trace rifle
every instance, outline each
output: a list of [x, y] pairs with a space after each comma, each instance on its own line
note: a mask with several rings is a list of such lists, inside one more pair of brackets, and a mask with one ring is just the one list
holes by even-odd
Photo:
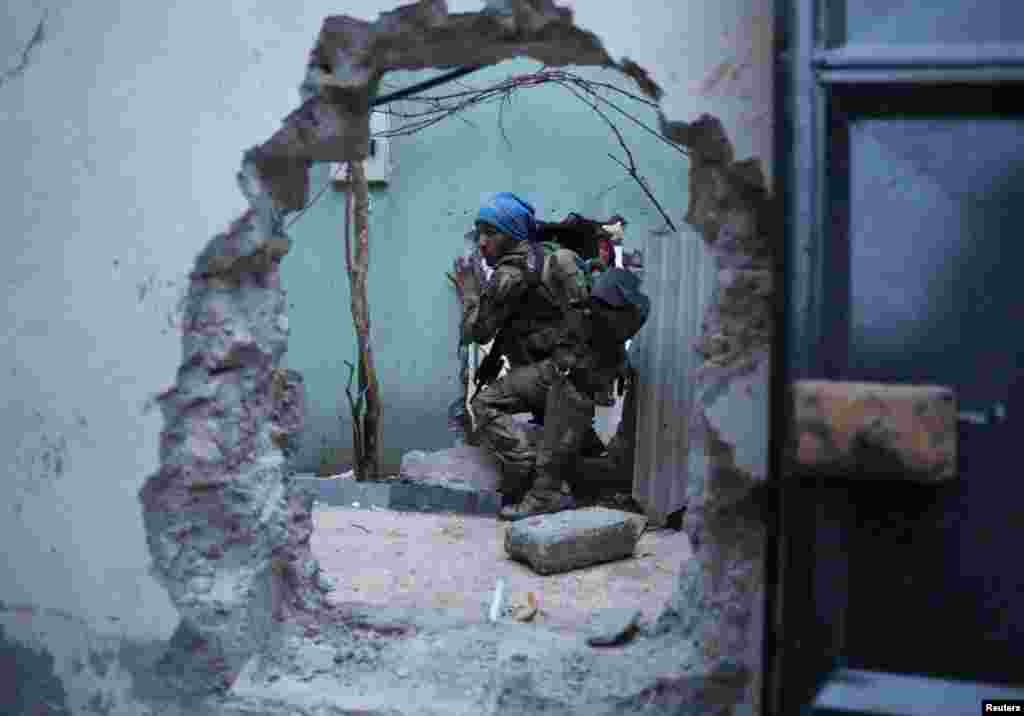
[[500, 331], [493, 341], [491, 349], [485, 357], [476, 371], [474, 383], [475, 387], [472, 395], [470, 401], [474, 399], [476, 395], [483, 386], [488, 384], [496, 379], [500, 373], [503, 364], [502, 359], [503, 354], [502, 337]]

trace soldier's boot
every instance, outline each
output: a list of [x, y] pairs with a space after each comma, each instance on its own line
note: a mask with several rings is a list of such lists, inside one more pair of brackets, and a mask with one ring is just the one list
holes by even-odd
[[554, 513], [575, 508], [575, 502], [566, 483], [548, 476], [540, 472], [533, 485], [519, 503], [503, 507], [499, 514], [499, 519], [510, 521], [515, 521], [538, 515]]

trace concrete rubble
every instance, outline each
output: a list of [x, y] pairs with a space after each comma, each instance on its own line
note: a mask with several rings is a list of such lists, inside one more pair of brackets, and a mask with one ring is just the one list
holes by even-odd
[[613, 646], [620, 645], [634, 636], [638, 629], [641, 616], [641, 610], [625, 607], [609, 608], [596, 611], [591, 618], [587, 643], [592, 646]]
[[632, 556], [637, 543], [646, 525], [647, 519], [637, 514], [601, 508], [566, 511], [524, 519], [510, 524], [505, 535], [505, 548], [510, 558], [526, 563], [536, 572], [543, 575], [555, 574]]
[[[131, 712], [253, 714], [526, 714], [728, 713], [756, 685], [754, 607], [762, 592], [763, 528], [758, 516], [744, 509], [764, 472], [746, 469], [757, 462], [714, 411], [714, 395], [726, 395], [741, 413], [761, 406], [727, 390], [734, 380], [748, 379], [758, 388], [768, 351], [754, 352], [770, 335], [770, 325], [748, 325], [728, 311], [730, 290], [724, 286], [718, 326], [732, 357], [724, 363], [709, 359], [698, 421], [708, 470], [693, 485], [685, 526], [698, 551], [657, 631], [636, 640], [615, 660], [600, 660], [580, 635], [559, 634], [531, 625], [458, 624], [424, 613], [388, 622], [386, 609], [370, 620], [327, 602], [328, 585], [309, 549], [311, 496], [285, 477], [282, 450], [296, 424], [279, 373], [289, 334], [278, 264], [291, 248], [283, 217], [307, 204], [311, 163], [365, 159], [368, 145], [370, 99], [386, 71], [485, 64], [525, 55], [552, 66], [571, 64], [613, 67], [634, 78], [645, 94], [657, 100], [661, 92], [637, 64], [611, 60], [595, 36], [574, 26], [571, 11], [546, 0], [491, 2], [483, 13], [450, 14], [441, 0], [423, 0], [383, 14], [372, 23], [338, 15], [326, 18], [307, 70], [307, 98], [270, 139], [246, 152], [236, 179], [250, 207], [198, 255], [190, 279], [183, 320], [183, 358], [174, 383], [157, 399], [164, 417], [158, 470], [139, 491], [153, 572], [182, 617], [168, 648], [152, 661], [136, 659], [129, 667], [168, 686], [160, 705], [125, 705]], [[728, 140], [708, 117], [692, 125], [667, 123], [664, 132], [691, 147], [691, 223], [701, 227], [710, 246], [739, 261], [733, 282], [742, 298], [750, 298], [749, 284], [770, 292], [763, 269], [767, 248], [752, 200], [765, 194], [753, 165], [733, 162]]]

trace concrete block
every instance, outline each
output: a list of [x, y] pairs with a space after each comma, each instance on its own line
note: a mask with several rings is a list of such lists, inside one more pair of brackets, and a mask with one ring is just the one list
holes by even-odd
[[337, 478], [322, 478], [311, 476], [296, 476], [292, 478], [298, 483], [308, 485], [313, 489], [317, 500], [332, 507], [351, 507], [357, 502], [360, 509], [369, 509], [373, 507], [388, 509], [391, 498], [391, 485], [387, 483], [375, 482], [357, 482], [353, 479]]
[[483, 447], [464, 445], [429, 453], [417, 449], [403, 454], [400, 471], [400, 476], [405, 479], [420, 483], [484, 491], [497, 491], [501, 480], [501, 468], [496, 458]]
[[953, 391], [945, 387], [822, 381], [798, 381], [793, 385], [794, 419], [793, 441], [789, 448], [789, 467], [795, 473], [844, 477], [888, 478], [924, 482], [939, 482], [956, 477], [957, 433], [957, 408]]
[[564, 572], [599, 563], [631, 557], [646, 524], [646, 518], [636, 514], [603, 508], [593, 508], [567, 511], [520, 520], [509, 525], [505, 538], [505, 548], [511, 559], [526, 563], [536, 572], [544, 575]]
[[453, 513], [475, 515], [496, 515], [500, 508], [500, 496], [497, 492], [455, 488], [441, 485], [424, 484], [413, 482], [400, 481], [391, 484], [389, 508], [398, 511], [434, 513]]

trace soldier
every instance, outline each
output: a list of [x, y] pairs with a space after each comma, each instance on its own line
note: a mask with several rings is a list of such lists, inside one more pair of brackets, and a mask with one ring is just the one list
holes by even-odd
[[[568, 509], [576, 506], [562, 472], [578, 456], [585, 435], [591, 430], [595, 412], [593, 391], [580, 390], [576, 367], [588, 363], [589, 333], [587, 281], [572, 250], [546, 247], [537, 242], [534, 208], [511, 193], [499, 193], [479, 211], [475, 224], [479, 251], [494, 272], [485, 287], [470, 261], [457, 259], [453, 279], [463, 307], [461, 342], [485, 344], [501, 331], [501, 349], [510, 362], [510, 372], [480, 390], [470, 403], [476, 431], [482, 442], [496, 454], [503, 466], [503, 492], [523, 499], [502, 508], [499, 518], [511, 520]], [[516, 413], [544, 414], [543, 434], [536, 448], [529, 439], [526, 425], [513, 418]]]

